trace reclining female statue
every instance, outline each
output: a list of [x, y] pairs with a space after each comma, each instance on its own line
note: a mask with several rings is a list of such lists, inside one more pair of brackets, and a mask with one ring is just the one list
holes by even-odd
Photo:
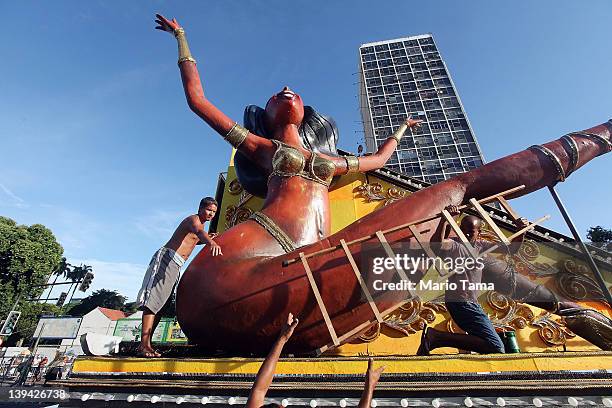
[[[336, 152], [337, 130], [332, 120], [303, 105], [300, 96], [286, 87], [269, 99], [264, 109], [251, 106], [246, 109], [244, 127], [229, 118], [205, 97], [194, 58], [190, 54], [184, 31], [177, 22], [157, 14], [157, 28], [175, 34], [179, 48], [179, 66], [188, 106], [237, 150], [235, 164], [240, 181], [247, 191], [265, 197], [263, 208], [249, 219], [218, 235], [216, 241], [223, 249], [225, 255], [212, 257], [209, 248], [204, 248], [189, 266], [179, 284], [177, 300], [177, 313], [181, 327], [191, 342], [231, 351], [265, 353], [273, 342], [289, 312], [296, 314], [302, 322], [287, 347], [289, 352], [311, 351], [331, 342], [330, 333], [312, 291], [303, 266], [299, 261], [283, 268], [283, 261], [296, 258], [301, 251], [307, 254], [338, 245], [341, 239], [348, 241], [405, 223], [438, 213], [447, 206], [464, 204], [471, 198], [479, 199], [522, 185], [527, 186], [512, 197], [526, 194], [561, 180], [593, 158], [611, 150], [611, 122], [508, 156], [419, 191], [362, 218], [330, 236], [330, 210], [328, 190], [334, 176], [380, 169], [391, 156], [407, 128], [417, 126], [419, 122], [409, 119], [372, 155], [361, 157], [341, 156]], [[335, 331], [340, 334], [348, 332], [372, 317], [370, 305], [361, 298], [361, 290], [343, 251], [334, 251], [310, 259], [309, 263]], [[612, 322], [604, 316], [563, 299], [557, 299], [551, 291], [518, 274], [510, 286], [506, 268], [484, 272], [486, 279], [509, 287], [517, 298], [560, 314], [567, 314], [569, 327], [601, 348], [612, 349]], [[398, 291], [376, 294], [375, 301], [379, 310], [387, 310], [399, 304], [408, 294]], [[406, 228], [387, 235], [388, 242], [410, 241], [412, 235]], [[363, 246], [377, 243], [376, 238], [350, 247], [353, 256], [360, 265]], [[429, 239], [438, 221], [420, 225], [423, 240]]]

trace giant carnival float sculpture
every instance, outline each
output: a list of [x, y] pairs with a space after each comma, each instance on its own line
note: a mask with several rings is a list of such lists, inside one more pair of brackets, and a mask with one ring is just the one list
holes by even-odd
[[[175, 21], [157, 15], [158, 28], [174, 35], [178, 43], [180, 72], [188, 106], [235, 149], [226, 181], [220, 185], [221, 213], [216, 240], [223, 249], [223, 256], [213, 256], [205, 246], [190, 264], [178, 284], [177, 315], [180, 327], [191, 343], [232, 356], [261, 356], [267, 353], [289, 312], [301, 319], [285, 351], [304, 356], [391, 355], [390, 383], [383, 389], [425, 392], [435, 389], [447, 392], [470, 389], [479, 391], [530, 387], [532, 391], [612, 388], [612, 379], [594, 373], [612, 362], [612, 325], [606, 279], [589, 273], [581, 252], [567, 243], [568, 238], [537, 226], [541, 219], [521, 229], [508, 222], [519, 217], [506, 201], [561, 182], [589, 161], [612, 150], [612, 120], [502, 158], [434, 185], [425, 185], [383, 168], [407, 130], [418, 132], [419, 121], [408, 119], [373, 153], [358, 157], [337, 150], [338, 131], [333, 120], [304, 105], [300, 96], [286, 86], [270, 98], [264, 108], [247, 106], [242, 126], [225, 115], [204, 94], [195, 59], [190, 54], [184, 29]], [[408, 246], [436, 258], [428, 244], [443, 217], [470, 251], [470, 244], [446, 208], [452, 205], [480, 216], [488, 225], [488, 236], [502, 246], [526, 231], [529, 237], [517, 255], [502, 256], [483, 270], [483, 281], [495, 284], [495, 291], [486, 294], [492, 321], [500, 329], [531, 329], [521, 339], [529, 351], [559, 351], [566, 345], [587, 354], [539, 353], [514, 358], [487, 356], [430, 359], [415, 357], [415, 334], [427, 324], [444, 324], [450, 331], [458, 330], [444, 314], [443, 302], [416, 297], [412, 290], [374, 290], [372, 279], [421, 281], [427, 279], [447, 280], [449, 271], [423, 269], [409, 276], [399, 267], [372, 277], [371, 264], [373, 253], [393, 257], [398, 248]], [[175, 385], [201, 389], [243, 389], [234, 373], [254, 375], [259, 364], [233, 359], [197, 361], [83, 360], [75, 365], [71, 387], [93, 387], [88, 381], [115, 387], [140, 387], [165, 387], [167, 393], [176, 393]], [[350, 361], [328, 361], [316, 369], [316, 359], [280, 362], [280, 375], [289, 375], [278, 388], [357, 390], [363, 385], [348, 382], [343, 376], [363, 372]], [[451, 376], [444, 379], [435, 376], [450, 371], [474, 377], [472, 386]], [[611, 262], [603, 255], [597, 260], [609, 274]], [[320, 382], [296, 374], [320, 373]], [[565, 365], [551, 362], [555, 355], [562, 355]], [[215, 375], [223, 376], [221, 385], [211, 385]], [[555, 241], [561, 248], [546, 249], [546, 244]], [[503, 210], [486, 205], [496, 201]]]
[[[177, 314], [181, 327], [191, 341], [234, 351], [265, 353], [276, 337], [285, 316], [291, 312], [299, 316], [302, 321], [287, 349], [294, 352], [308, 352], [349, 339], [370, 326], [370, 320], [398, 307], [411, 295], [405, 291], [386, 291], [364, 303], [360, 281], [355, 276], [353, 264], [359, 265], [365, 248], [377, 244], [384, 248], [398, 242], [428, 241], [439, 219], [429, 219], [451, 205], [461, 205], [509, 191], [507, 198], [517, 197], [561, 181], [590, 160], [611, 150], [612, 122], [606, 123], [500, 159], [412, 194], [364, 217], [334, 234], [330, 234], [329, 188], [335, 177], [357, 172], [362, 173], [382, 168], [394, 151], [407, 128], [419, 124], [409, 118], [373, 155], [361, 157], [339, 155], [336, 148], [338, 133], [334, 122], [303, 103], [300, 96], [286, 87], [269, 99], [264, 109], [252, 105], [246, 108], [244, 127], [228, 117], [205, 97], [195, 60], [190, 54], [184, 30], [176, 23], [159, 16], [159, 28], [174, 34], [178, 42], [180, 71], [189, 107], [237, 150], [235, 161], [238, 178], [246, 191], [266, 198], [261, 209], [244, 222], [218, 235], [216, 240], [224, 250], [223, 257], [213, 257], [207, 247], [200, 252], [184, 273], [177, 292]], [[500, 263], [484, 272], [485, 278], [522, 300], [563, 316], [571, 316], [568, 322], [571, 329], [604, 349], [612, 350], [612, 321], [601, 313], [585, 309], [520, 275], [512, 281], [507, 265]]]

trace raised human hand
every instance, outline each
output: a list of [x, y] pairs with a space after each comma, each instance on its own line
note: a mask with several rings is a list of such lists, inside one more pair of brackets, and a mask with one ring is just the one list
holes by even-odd
[[374, 361], [371, 357], [368, 361], [368, 367], [366, 373], [366, 385], [371, 387], [375, 387], [379, 380], [381, 375], [385, 368], [385, 366], [381, 366], [376, 369], [373, 368]]
[[177, 29], [181, 28], [181, 27], [175, 18], [171, 20], [166, 19], [165, 17], [160, 14], [156, 14], [156, 18], [155, 22], [159, 25], [154, 28], [174, 34]]
[[515, 223], [516, 227], [520, 229], [527, 227], [530, 223], [529, 222], [526, 218], [522, 217], [518, 218], [517, 218], [514, 223]]
[[299, 319], [294, 317], [292, 313], [289, 313], [286, 323], [282, 326], [280, 334], [278, 338], [286, 342], [292, 335], [295, 328], [299, 322]]
[[445, 208], [445, 209], [450, 215], [455, 216], [459, 215], [460, 213], [459, 207], [455, 205], [450, 205]]
[[411, 128], [417, 128], [421, 126], [422, 120], [415, 120], [410, 116], [409, 115], [405, 122], [406, 125]]

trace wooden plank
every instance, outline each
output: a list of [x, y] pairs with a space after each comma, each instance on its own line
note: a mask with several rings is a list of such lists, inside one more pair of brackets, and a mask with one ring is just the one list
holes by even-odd
[[413, 235], [417, 242], [429, 258], [434, 259], [434, 267], [438, 272], [440, 276], [445, 276], [449, 274], [449, 272], [446, 267], [444, 263], [441, 263], [442, 267], [442, 270], [438, 269], [437, 263], [435, 261], [438, 257], [431, 248], [430, 243], [423, 243], [420, 238], [420, 232], [416, 230], [416, 229], [413, 225], [409, 225], [408, 228]]
[[[341, 342], [346, 340], [350, 338], [358, 333], [362, 330], [376, 322], [375, 320], [369, 320], [359, 325], [353, 329], [348, 332], [344, 334], [339, 338]], [[383, 317], [384, 316], [392, 312], [407, 303], [407, 299], [401, 302], [385, 310], [381, 313]], [[321, 354], [335, 346], [332, 344], [327, 344], [315, 350], [315, 355], [319, 356]]]
[[303, 252], [300, 252], [299, 256], [301, 260], [311, 287], [316, 299], [332, 339], [334, 345], [339, 345], [339, 341], [326, 308], [319, 291], [309, 266]]
[[473, 198], [468, 201], [469, 202], [489, 226], [492, 230], [497, 236], [500, 240], [502, 242], [509, 246], [510, 242], [501, 230], [495, 223], [486, 210]]
[[[537, 225], [549, 219], [550, 219], [550, 215], [545, 215], [532, 223], [516, 232], [508, 237], [510, 241], [519, 236], [532, 229]], [[501, 244], [497, 244], [483, 252], [479, 255], [483, 256], [491, 252], [492, 252], [501, 247]]]
[[[443, 213], [437, 213], [437, 214], [396, 226], [381, 232], [385, 233], [389, 233], [404, 229], [411, 225], [416, 225], [430, 221], [440, 217]], [[478, 201], [479, 203], [484, 204], [497, 200], [500, 197], [514, 193], [525, 188], [525, 185], [521, 185], [511, 189], [486, 197]], [[342, 245], [336, 245], [331, 247], [310, 253], [306, 255], [306, 259], [332, 252], [342, 248]], [[374, 238], [376, 234], [361, 237], [347, 242], [348, 246]], [[286, 267], [300, 260], [300, 257], [282, 261], [282, 266]], [[461, 210], [466, 208], [470, 205], [462, 205], [457, 208]]]
[[[388, 258], [395, 259], [396, 255], [386, 239], [382, 231], [377, 231], [376, 234]], [[409, 281], [409, 280], [405, 272], [402, 268], [398, 266], [394, 266], [394, 268], [402, 280]]]
[[443, 210], [442, 213], [443, 216], [449, 224], [455, 233], [465, 246], [468, 250], [474, 259], [478, 258], [479, 254], [471, 244], [458, 225], [454, 219], [447, 210]]
[[377, 307], [365, 282], [346, 243], [345, 239], [341, 239], [340, 242], [348, 259], [350, 264], [359, 283], [363, 292], [364, 293], [373, 312], [378, 322], [382, 322], [383, 320]]
[[497, 200], [500, 204], [506, 211], [509, 214], [513, 221], [517, 220], [520, 216], [510, 205], [506, 199], [502, 196], [503, 197], [498, 197]]

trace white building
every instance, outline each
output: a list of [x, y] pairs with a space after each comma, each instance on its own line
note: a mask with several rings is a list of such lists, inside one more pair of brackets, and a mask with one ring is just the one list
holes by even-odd
[[359, 48], [360, 100], [361, 113], [364, 124], [366, 150], [373, 153], [405, 120], [408, 115], [423, 120], [421, 128], [407, 133], [385, 167], [430, 183], [436, 183], [482, 165], [484, 160], [470, 124], [446, 66], [431, 35], [426, 34], [410, 37], [364, 44]]
[[89, 333], [93, 333], [112, 336], [114, 332], [118, 320], [127, 317], [126, 313], [119, 310], [110, 309], [101, 307], [98, 307], [85, 315], [84, 314], [76, 339], [64, 339], [61, 343], [60, 350], [68, 350], [72, 349], [75, 354], [84, 354], [79, 343], [79, 339], [82, 334]]

